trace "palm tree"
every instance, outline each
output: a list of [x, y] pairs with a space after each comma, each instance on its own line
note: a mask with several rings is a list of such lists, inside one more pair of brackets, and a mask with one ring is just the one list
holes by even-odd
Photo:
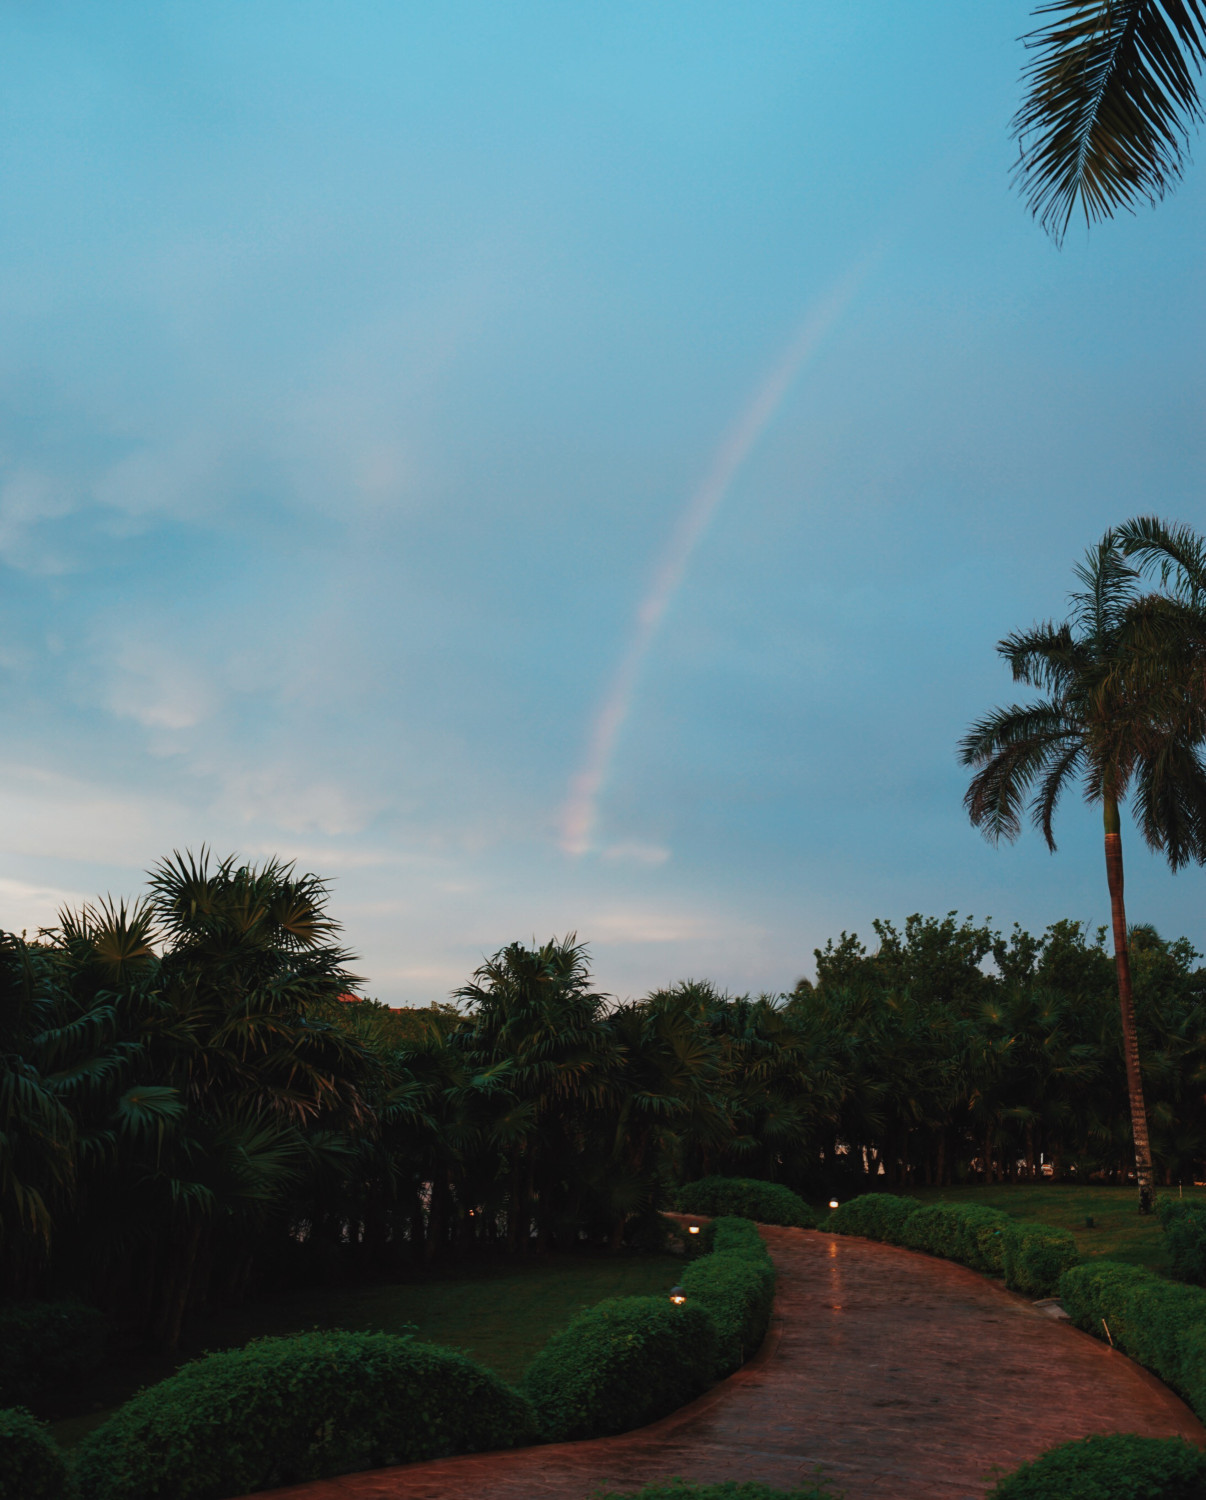
[[1029, 209], [1058, 244], [1079, 201], [1088, 224], [1145, 200], [1155, 204], [1181, 177], [1189, 129], [1203, 119], [1196, 79], [1206, 55], [1206, 3], [1202, 0], [1050, 0], [1035, 11], [1047, 24], [1023, 39], [1035, 55], [1022, 74], [1028, 92], [1012, 124], [1021, 149], [1015, 176]]
[[1151, 621], [1162, 612], [1140, 589], [1140, 574], [1123, 559], [1116, 533], [1108, 532], [1076, 571], [1084, 590], [1071, 594], [1072, 614], [1065, 624], [1042, 624], [1004, 639], [997, 648], [1012, 668], [1014, 680], [1047, 692], [1039, 701], [996, 710], [974, 724], [959, 746], [962, 764], [977, 768], [964, 799], [970, 818], [992, 841], [1018, 836], [1025, 802], [1052, 852], [1056, 847], [1052, 825], [1060, 796], [1072, 779], [1080, 778], [1087, 802], [1102, 808], [1119, 1001], [1141, 1213], [1152, 1211], [1152, 1165], [1134, 1014], [1123, 884], [1120, 806], [1133, 788], [1135, 817], [1147, 846], [1164, 853], [1173, 869], [1206, 856], [1206, 772], [1197, 749], [1206, 735], [1206, 710], [1188, 700], [1176, 675], [1150, 669]]

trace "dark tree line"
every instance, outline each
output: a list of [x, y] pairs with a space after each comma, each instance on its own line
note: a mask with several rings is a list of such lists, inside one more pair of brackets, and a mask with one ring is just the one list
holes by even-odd
[[[0, 941], [0, 1271], [6, 1296], [86, 1295], [172, 1348], [190, 1311], [257, 1290], [325, 1277], [392, 1275], [468, 1253], [539, 1254], [549, 1248], [657, 1243], [659, 1212], [678, 1183], [718, 1172], [779, 1180], [814, 1198], [877, 1186], [1040, 1177], [1126, 1179], [1132, 1155], [1113, 966], [1101, 938], [1063, 921], [1038, 938], [948, 918], [877, 924], [874, 952], [848, 934], [817, 952], [817, 979], [784, 996], [732, 997], [696, 980], [618, 1004], [593, 986], [586, 949], [572, 938], [532, 948], [513, 943], [484, 964], [449, 1005], [406, 1011], [346, 998], [355, 983], [320, 881], [273, 862], [259, 867], [176, 856], [155, 869], [145, 902], [87, 908], [31, 941], [8, 934]], [[1157, 1169], [1167, 1182], [1206, 1174], [1206, 980], [1189, 945], [1138, 927], [1131, 932], [1136, 1007]]]

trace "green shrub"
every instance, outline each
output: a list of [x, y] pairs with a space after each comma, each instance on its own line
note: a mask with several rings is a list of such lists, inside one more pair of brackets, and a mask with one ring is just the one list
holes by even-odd
[[1160, 1198], [1157, 1202], [1157, 1211], [1173, 1274], [1181, 1280], [1201, 1285], [1206, 1283], [1206, 1204], [1194, 1201]]
[[755, 1482], [739, 1482], [729, 1481], [712, 1484], [698, 1485], [674, 1478], [648, 1484], [637, 1492], [597, 1494], [592, 1500], [836, 1500], [830, 1490], [810, 1486], [804, 1489], [781, 1490]]
[[552, 1337], [528, 1368], [523, 1386], [536, 1411], [542, 1433], [548, 1441], [567, 1441], [619, 1433], [648, 1423], [693, 1399], [711, 1383], [717, 1362], [717, 1331], [711, 1315], [700, 1303], [676, 1305], [661, 1297], [632, 1297], [607, 1300], [581, 1313], [567, 1328]]
[[47, 1302], [13, 1302], [0, 1307], [0, 1404], [9, 1403], [40, 1409], [78, 1386], [82, 1380], [99, 1368], [104, 1358], [108, 1329], [107, 1319], [98, 1309], [73, 1301]]
[[1186, 1397], [1200, 1417], [1206, 1413], [1206, 1291], [1172, 1282], [1152, 1272], [1126, 1264], [1100, 1261], [1073, 1267], [1060, 1278], [1059, 1292], [1063, 1305], [1076, 1325], [1100, 1338], [1106, 1337], [1103, 1319], [1114, 1344]]
[[869, 1193], [847, 1201], [831, 1212], [824, 1227], [834, 1232], [861, 1236], [901, 1245], [906, 1222], [920, 1207], [918, 1200], [882, 1193]]
[[1080, 1255], [1073, 1237], [1069, 1231], [1029, 1221], [1009, 1220], [1000, 1237], [1004, 1252], [1004, 1272], [1006, 1283], [1011, 1289], [1031, 1297], [1046, 1297], [1055, 1294], [1063, 1273], [1080, 1262]]
[[937, 1203], [917, 1208], [905, 1221], [900, 1242], [910, 1248], [957, 1261], [979, 1272], [999, 1275], [1004, 1269], [1004, 1232], [1013, 1221], [1003, 1212], [978, 1205]]
[[681, 1212], [712, 1216], [735, 1215], [766, 1224], [815, 1228], [818, 1222], [816, 1213], [796, 1194], [783, 1185], [752, 1179], [711, 1176], [685, 1185], [675, 1195], [676, 1206]]
[[761, 1346], [770, 1323], [775, 1287], [775, 1269], [764, 1249], [759, 1255], [745, 1248], [720, 1250], [692, 1263], [683, 1275], [682, 1285], [690, 1303], [701, 1303], [711, 1315], [717, 1334], [716, 1376], [720, 1378], [735, 1370]]
[[1002, 1480], [992, 1491], [989, 1500], [1200, 1500], [1206, 1492], [1206, 1455], [1181, 1438], [1160, 1439], [1127, 1434], [1112, 1434], [1093, 1437], [1057, 1446]]
[[0, 1409], [0, 1500], [63, 1500], [70, 1492], [68, 1469], [65, 1459], [47, 1428], [23, 1408]]
[[458, 1354], [400, 1336], [377, 1333], [317, 1332], [286, 1338], [262, 1339], [241, 1349], [208, 1355], [136, 1396], [84, 1441], [77, 1453], [76, 1474], [82, 1500], [218, 1500], [270, 1487], [419, 1460], [513, 1446], [535, 1439], [535, 1419], [529, 1404], [494, 1375]]
[[701, 1250], [707, 1254], [717, 1251], [737, 1250], [769, 1259], [765, 1244], [755, 1224], [748, 1219], [728, 1216], [715, 1219], [703, 1226], [699, 1238]]

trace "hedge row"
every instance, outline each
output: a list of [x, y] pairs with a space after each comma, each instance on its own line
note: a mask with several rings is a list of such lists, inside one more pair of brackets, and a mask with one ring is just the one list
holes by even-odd
[[831, 1213], [826, 1227], [838, 1233], [860, 1235], [951, 1259], [983, 1273], [1003, 1276], [1008, 1287], [1032, 1298], [1054, 1295], [1063, 1272], [1080, 1262], [1075, 1240], [1068, 1231], [1016, 1219], [1000, 1211], [978, 1205], [940, 1203], [923, 1206], [916, 1200], [878, 1192], [852, 1199]]
[[69, 1492], [69, 1478], [67, 1462], [47, 1427], [22, 1408], [0, 1409], [0, 1500], [62, 1500]]
[[1206, 1290], [1170, 1281], [1142, 1268], [1118, 1262], [1100, 1261], [1071, 1268], [1061, 1279], [1059, 1291], [1064, 1306], [1076, 1325], [1100, 1338], [1109, 1337], [1118, 1348], [1148, 1368], [1185, 1398], [1199, 1417], [1206, 1417]]
[[818, 1222], [817, 1213], [794, 1192], [782, 1185], [758, 1180], [711, 1176], [685, 1185], [678, 1190], [674, 1198], [676, 1208], [683, 1213], [713, 1216], [738, 1216], [761, 1223], [792, 1227], [815, 1228]]
[[1161, 1197], [1157, 1202], [1157, 1211], [1174, 1275], [1179, 1279], [1201, 1285], [1206, 1283], [1206, 1202]]
[[1158, 1439], [1126, 1433], [1094, 1436], [1055, 1447], [1001, 1480], [987, 1500], [1201, 1500], [1206, 1491], [1206, 1455], [1181, 1438]]
[[318, 1332], [291, 1337], [261, 1339], [239, 1349], [207, 1355], [133, 1398], [82, 1443], [74, 1467], [81, 1500], [220, 1500], [262, 1489], [385, 1466], [528, 1443], [536, 1440], [536, 1421], [528, 1401], [496, 1376], [459, 1354], [406, 1337], [380, 1333]]
[[729, 1217], [712, 1221], [700, 1236], [705, 1254], [686, 1268], [682, 1283], [687, 1300], [679, 1305], [655, 1296], [612, 1299], [584, 1312], [546, 1344], [525, 1375], [524, 1392], [535, 1407], [542, 1435], [549, 1441], [566, 1441], [614, 1434], [651, 1422], [685, 1403], [735, 1368], [762, 1343], [769, 1323], [774, 1284], [773, 1265], [755, 1226], [747, 1220]]

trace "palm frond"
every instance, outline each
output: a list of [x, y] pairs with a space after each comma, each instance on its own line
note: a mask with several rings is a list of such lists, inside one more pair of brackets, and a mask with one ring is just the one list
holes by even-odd
[[1021, 151], [1014, 179], [1032, 213], [1058, 244], [1079, 200], [1088, 224], [1111, 216], [1119, 206], [1133, 212], [1137, 202], [1158, 202], [1182, 175], [1189, 130], [1203, 118], [1196, 80], [1206, 54], [1206, 7], [1201, 0], [1053, 0], [1035, 10], [1047, 23], [1023, 39], [1035, 55], [1023, 72], [1027, 94], [1011, 125]]

